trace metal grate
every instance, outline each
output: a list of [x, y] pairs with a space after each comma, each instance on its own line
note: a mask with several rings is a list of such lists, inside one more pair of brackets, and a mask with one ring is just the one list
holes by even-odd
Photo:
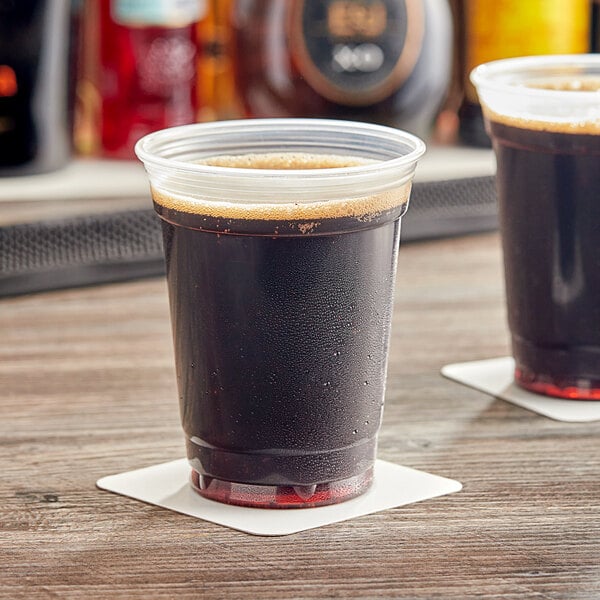
[[[77, 217], [53, 221], [21, 224], [0, 228], [0, 296], [6, 296], [69, 287], [97, 284], [160, 275], [164, 273], [160, 224], [153, 210], [145, 209], [112, 214]], [[424, 183], [415, 183], [409, 211], [403, 220], [402, 240], [406, 241], [490, 230], [496, 227], [496, 199], [493, 176], [480, 178]]]
[[495, 178], [491, 176], [423, 183], [414, 183], [409, 209], [402, 223], [402, 240], [406, 241], [447, 236], [493, 230], [497, 227], [497, 215]]
[[109, 214], [70, 218], [57, 221], [20, 224], [0, 228], [0, 295], [9, 295], [129, 279], [162, 274], [164, 270], [160, 224], [152, 209]]

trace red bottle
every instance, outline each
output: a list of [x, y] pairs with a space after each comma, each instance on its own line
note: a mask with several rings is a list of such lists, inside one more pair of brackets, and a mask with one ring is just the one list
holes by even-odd
[[83, 13], [81, 60], [81, 76], [78, 87], [79, 108], [76, 129], [76, 145], [81, 152], [116, 158], [134, 158], [133, 147], [140, 137], [155, 130], [196, 121], [198, 110], [196, 79], [198, 52], [196, 30], [197, 24], [204, 14], [204, 1], [198, 0], [86, 0]]

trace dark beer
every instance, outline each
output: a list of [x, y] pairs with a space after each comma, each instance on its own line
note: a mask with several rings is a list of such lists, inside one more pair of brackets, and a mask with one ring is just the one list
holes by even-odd
[[[399, 219], [407, 207], [409, 183], [368, 198], [329, 202], [249, 205], [205, 202], [153, 192], [156, 211], [162, 217], [181, 412], [195, 487], [206, 497], [243, 504], [265, 505], [265, 497], [273, 498], [272, 506], [314, 505], [330, 503], [362, 493], [370, 485], [384, 398], [384, 386], [399, 233]], [[214, 160], [212, 164], [236, 167], [310, 169], [358, 164], [355, 159], [294, 154], [275, 154]]]
[[516, 365], [516, 379], [523, 386], [534, 391], [567, 398], [600, 399], [600, 132], [597, 127], [565, 123], [535, 123], [492, 115], [488, 123], [497, 156], [501, 227], [502, 231], [509, 322]]

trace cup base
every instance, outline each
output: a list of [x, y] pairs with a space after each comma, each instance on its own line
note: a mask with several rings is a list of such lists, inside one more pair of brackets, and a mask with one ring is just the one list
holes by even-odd
[[373, 478], [373, 467], [363, 473], [343, 480], [313, 485], [295, 486], [257, 485], [229, 482], [201, 475], [193, 469], [191, 473], [191, 484], [194, 490], [205, 498], [228, 504], [261, 508], [307, 508], [340, 503], [363, 494], [371, 486]]
[[565, 378], [557, 379], [544, 374], [536, 373], [528, 369], [518, 365], [515, 369], [515, 382], [521, 387], [535, 393], [562, 399], [600, 401], [600, 381], [586, 378]]

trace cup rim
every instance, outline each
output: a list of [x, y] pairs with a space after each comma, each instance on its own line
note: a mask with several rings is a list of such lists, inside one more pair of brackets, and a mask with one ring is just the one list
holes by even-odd
[[[408, 132], [381, 125], [348, 120], [306, 118], [270, 118], [266, 119], [241, 119], [190, 124], [160, 130], [142, 137], [135, 145], [135, 153], [145, 165], [167, 169], [175, 169], [181, 173], [202, 175], [231, 176], [238, 178], [281, 180], [292, 180], [327, 179], [344, 174], [348, 176], [374, 175], [381, 172], [382, 168], [386, 170], [394, 170], [413, 165], [425, 153], [426, 145], [420, 138]], [[300, 169], [259, 169], [208, 165], [159, 156], [152, 148], [171, 139], [181, 139], [188, 136], [216, 134], [225, 130], [239, 129], [248, 132], [261, 129], [269, 129], [275, 131], [299, 131], [306, 132], [307, 128], [321, 132], [328, 131], [332, 133], [354, 130], [360, 135], [370, 136], [374, 139], [393, 141], [410, 145], [410, 152], [394, 158], [361, 165], [344, 167]], [[324, 148], [320, 153], [316, 147], [315, 154], [329, 154]]]
[[[523, 73], [530, 69], [551, 70], [557, 67], [562, 68], [566, 67], [581, 68], [597, 67], [597, 74], [600, 81], [600, 54], [563, 54], [561, 55], [536, 55], [501, 59], [484, 63], [474, 68], [470, 74], [470, 80], [477, 89], [484, 88], [488, 91], [494, 91], [504, 93], [516, 93], [533, 97], [541, 97], [560, 101], [568, 99], [573, 100], [574, 90], [559, 90], [529, 87], [498, 78], [506, 75]], [[576, 92], [578, 100], [593, 100], [597, 102], [600, 97], [600, 92], [583, 90]]]

